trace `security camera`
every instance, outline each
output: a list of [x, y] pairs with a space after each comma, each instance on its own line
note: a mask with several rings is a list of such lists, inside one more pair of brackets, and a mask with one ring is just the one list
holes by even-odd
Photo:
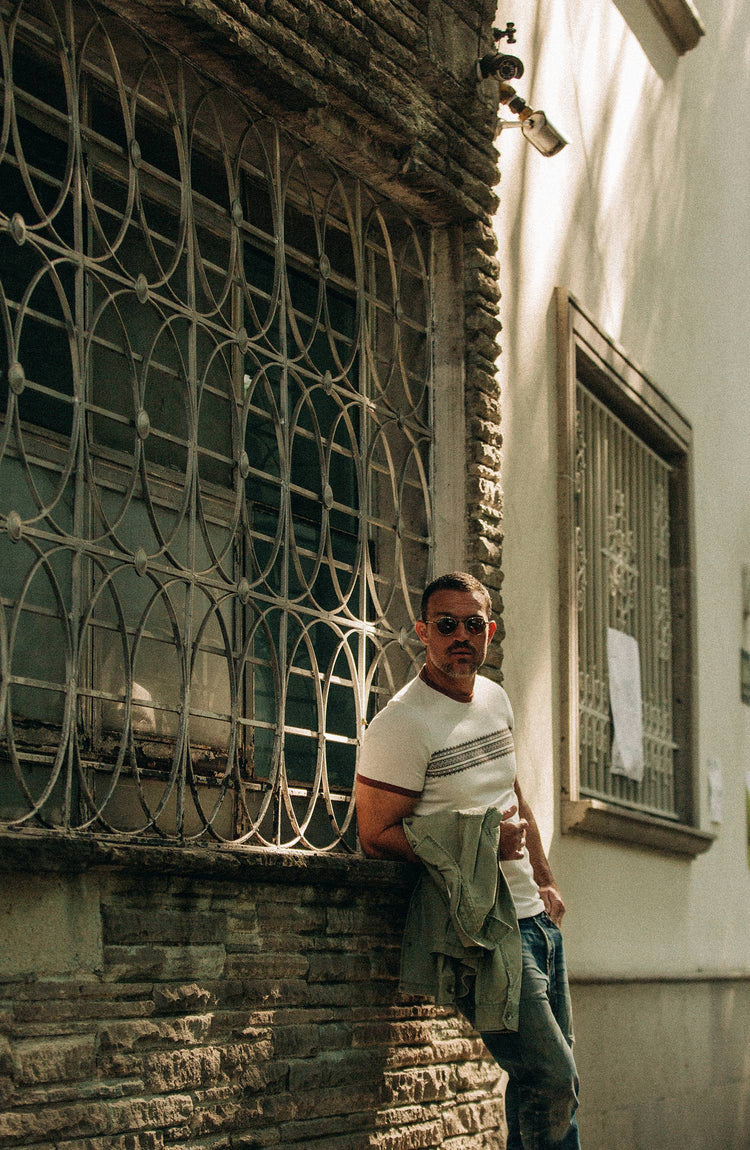
[[486, 55], [477, 62], [477, 75], [480, 80], [493, 76], [505, 82], [520, 78], [524, 72], [524, 66], [521, 60], [515, 56], [494, 52]]
[[520, 127], [525, 138], [545, 157], [551, 157], [560, 152], [569, 142], [549, 121], [543, 111], [536, 111], [527, 116], [524, 120], [511, 121], [498, 119], [495, 135], [496, 139], [504, 129]]
[[521, 124], [523, 136], [544, 156], [549, 157], [556, 155], [568, 144], [568, 140], [549, 122], [543, 111], [536, 111]]

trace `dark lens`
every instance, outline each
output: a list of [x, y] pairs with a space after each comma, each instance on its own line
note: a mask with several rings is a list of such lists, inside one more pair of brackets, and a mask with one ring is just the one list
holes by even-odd
[[458, 624], [456, 620], [449, 616], [443, 616], [435, 620], [435, 625], [439, 633], [444, 636], [451, 635], [457, 628]]
[[478, 616], [474, 616], [466, 619], [464, 625], [468, 633], [474, 635], [479, 635], [484, 631], [487, 625], [487, 620]]

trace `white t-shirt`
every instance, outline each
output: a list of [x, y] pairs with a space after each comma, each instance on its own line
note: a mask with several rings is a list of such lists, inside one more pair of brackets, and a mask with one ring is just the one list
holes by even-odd
[[[416, 816], [440, 811], [495, 807], [502, 811], [519, 804], [514, 788], [516, 767], [512, 729], [513, 718], [510, 703], [504, 689], [485, 677], [477, 675], [471, 702], [456, 701], [416, 677], [397, 693], [369, 725], [364, 737], [359, 772], [363, 779], [389, 790], [419, 797], [415, 812]], [[544, 910], [526, 848], [522, 859], [502, 861], [501, 866], [509, 886], [519, 918], [529, 917]]]

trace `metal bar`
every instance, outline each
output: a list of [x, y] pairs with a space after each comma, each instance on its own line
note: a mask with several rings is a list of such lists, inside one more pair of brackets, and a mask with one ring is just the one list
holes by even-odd
[[[579, 621], [580, 686], [579, 690], [581, 794], [591, 797], [604, 797], [644, 811], [675, 817], [671, 679], [671, 656], [666, 638], [671, 630], [669, 591], [668, 504], [669, 465], [644, 443], [579, 382], [577, 392], [581, 464], [575, 526], [583, 541], [582, 573], [586, 580]], [[646, 770], [641, 784], [609, 772], [610, 730], [606, 653], [606, 626], [624, 629], [638, 640], [641, 659]]]

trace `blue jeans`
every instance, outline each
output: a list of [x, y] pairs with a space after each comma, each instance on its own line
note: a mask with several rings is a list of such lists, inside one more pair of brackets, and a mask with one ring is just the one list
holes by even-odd
[[[578, 1079], [572, 1051], [573, 1036], [571, 1004], [561, 934], [546, 913], [542, 913], [519, 921], [522, 944], [523, 968], [518, 1032], [481, 1033], [487, 1049], [509, 1076], [505, 1102], [508, 1131], [507, 1150], [581, 1150], [575, 1113], [578, 1103]], [[471, 995], [458, 1005], [473, 1022], [473, 999]]]

